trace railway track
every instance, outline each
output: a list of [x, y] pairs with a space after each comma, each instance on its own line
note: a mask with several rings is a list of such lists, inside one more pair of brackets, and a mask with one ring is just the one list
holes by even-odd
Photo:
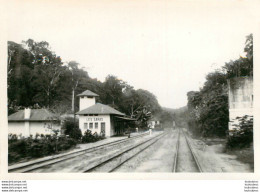
[[139, 135], [124, 139], [119, 140], [89, 148], [71, 152], [65, 154], [61, 154], [50, 157], [43, 158], [37, 161], [38, 160], [31, 162], [33, 163], [23, 163], [16, 165], [9, 166], [8, 171], [10, 173], [14, 172], [23, 173], [30, 172], [46, 166], [52, 165], [60, 162], [68, 160], [74, 158], [78, 157], [87, 153], [90, 153], [99, 150], [114, 146], [123, 144], [136, 139], [149, 135], [149, 133], [145, 133]]
[[163, 133], [156, 136], [146, 140], [134, 145], [127, 148], [112, 156], [105, 159], [99, 163], [85, 170], [84, 172], [110, 172], [108, 173], [114, 172], [118, 169], [124, 164], [142, 152], [147, 149], [154, 144], [159, 140], [167, 134], [165, 133]]
[[[180, 128], [179, 129], [177, 139], [176, 147], [175, 152], [173, 167], [172, 172], [184, 172], [180, 170], [179, 169], [178, 165], [179, 166], [184, 163], [188, 163], [186, 162], [181, 162], [181, 158], [179, 158], [181, 152], [182, 153], [184, 152], [179, 150], [180, 146], [180, 139], [181, 137], [184, 138], [185, 142], [181, 143], [183, 144], [186, 143], [186, 148], [187, 146], [190, 152], [190, 156], [192, 157], [192, 163], [194, 172], [203, 172], [203, 171], [198, 160], [189, 140], [187, 137], [186, 133]], [[182, 133], [182, 137], [181, 135]], [[182, 147], [184, 147], [183, 145]]]
[[172, 172], [176, 172], [177, 168], [177, 162], [179, 147], [179, 143], [180, 133], [180, 129], [178, 129], [178, 133], [176, 147], [175, 151], [174, 160]]

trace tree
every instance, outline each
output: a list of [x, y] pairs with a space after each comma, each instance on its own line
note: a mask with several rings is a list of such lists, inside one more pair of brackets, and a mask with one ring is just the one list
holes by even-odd
[[228, 129], [228, 102], [227, 87], [227, 83], [225, 74], [219, 71], [215, 71], [215, 72], [207, 74], [206, 81], [202, 89], [198, 92], [188, 92], [188, 104], [189, 116], [190, 116], [189, 120], [189, 124], [192, 132], [196, 134], [201, 134], [204, 136], [225, 136], [226, 132]]
[[31, 83], [33, 76], [33, 63], [32, 65], [33, 56], [30, 52], [25, 49], [22, 45], [9, 41], [8, 44], [8, 67], [7, 78], [8, 100], [8, 113], [11, 113], [16, 111], [20, 106], [27, 107], [32, 105], [33, 104], [32, 100], [34, 92], [34, 88], [32, 87]]
[[124, 99], [122, 103], [121, 101], [121, 107], [122, 111], [123, 111], [131, 117], [134, 118], [136, 117], [137, 111], [142, 109], [144, 105], [144, 103], [141, 103], [138, 99], [138, 95], [136, 91], [132, 88], [127, 88], [124, 93]]
[[50, 50], [49, 45], [49, 43], [45, 41], [40, 42], [36, 42], [31, 39], [27, 39], [29, 40], [22, 42], [27, 46], [27, 50], [33, 55], [33, 59], [32, 63], [34, 66], [34, 81], [32, 81], [32, 84], [35, 88], [37, 93], [33, 98], [35, 102], [38, 102], [49, 108], [53, 101], [53, 99], [57, 93], [55, 90], [56, 90], [59, 80], [61, 75], [64, 70], [63, 64], [60, 57]]
[[75, 112], [75, 103], [74, 105], [75, 99], [75, 92], [79, 85], [80, 81], [84, 78], [89, 78], [87, 72], [86, 73], [83, 69], [79, 69], [79, 63], [78, 63], [75, 61], [70, 61], [67, 66], [67, 71], [69, 71], [71, 78], [70, 84], [72, 92], [72, 99], [71, 108], [74, 114]]
[[111, 75], [108, 75], [105, 80], [104, 85], [104, 90], [106, 94], [105, 99], [105, 103], [107, 104], [111, 104], [115, 106], [119, 103], [122, 97], [123, 91], [126, 87], [126, 82], [123, 81], [119, 79], [115, 76]]
[[246, 57], [241, 57], [238, 59], [234, 61], [231, 60], [230, 62], [226, 63], [224, 67], [221, 68], [226, 72], [227, 78], [239, 77], [244, 76], [253, 76], [253, 35], [251, 34], [246, 37], [245, 47], [244, 50], [246, 53]]
[[[45, 41], [37, 42], [31, 39], [29, 39], [21, 44], [12, 42], [8, 42], [8, 109], [9, 113], [14, 112], [20, 108], [28, 107], [35, 108], [39, 108], [46, 107], [55, 112], [60, 114], [78, 110], [79, 99], [76, 95], [88, 89], [98, 94], [97, 102], [101, 102], [107, 104], [132, 117], [137, 118], [142, 122], [146, 122], [149, 116], [161, 112], [161, 108], [155, 96], [148, 91], [140, 89], [136, 90], [126, 82], [113, 75], [108, 75], [103, 83], [95, 78], [91, 78], [83, 68], [79, 68], [79, 63], [73, 61], [63, 64], [61, 58], [54, 53], [50, 48], [49, 43]], [[74, 104], [74, 99], [77, 104]]]
[[147, 125], [147, 121], [154, 115], [161, 112], [161, 108], [158, 102], [156, 97], [151, 93], [149, 91], [140, 89], [136, 90], [129, 86], [127, 86], [123, 94], [122, 99], [119, 106], [120, 106], [121, 110], [127, 114], [131, 117], [137, 119], [139, 126], [145, 127]]
[[191, 131], [198, 133], [203, 136], [225, 136], [228, 129], [229, 114], [228, 107], [228, 98], [227, 79], [235, 77], [246, 76], [253, 76], [253, 38], [252, 33], [246, 37], [245, 47], [244, 50], [248, 55], [245, 57], [241, 57], [235, 61], [231, 61], [225, 64], [221, 69], [214, 72], [209, 73], [206, 77], [206, 81], [203, 87], [200, 91], [196, 92], [188, 92], [188, 107], [189, 119], [188, 123]]
[[246, 55], [248, 59], [252, 62], [253, 62], [253, 34], [251, 34], [247, 36], [246, 35], [246, 39], [244, 51], [248, 54]]

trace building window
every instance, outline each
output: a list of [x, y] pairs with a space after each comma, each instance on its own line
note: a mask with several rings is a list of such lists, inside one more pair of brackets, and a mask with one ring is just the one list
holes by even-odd
[[88, 129], [88, 123], [84, 123], [84, 129]]
[[93, 129], [93, 123], [89, 123], [89, 128], [92, 129]]
[[98, 122], [95, 122], [95, 129], [98, 129]]

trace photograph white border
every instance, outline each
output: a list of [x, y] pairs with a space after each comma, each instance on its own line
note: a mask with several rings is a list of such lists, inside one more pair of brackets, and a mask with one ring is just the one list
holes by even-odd
[[[8, 173], [8, 165], [7, 161], [8, 157], [8, 142], [7, 135], [8, 135], [7, 106], [7, 49], [8, 19], [9, 15], [5, 5], [9, 2], [4, 0], [0, 9], [1, 32], [0, 47], [1, 45], [0, 54], [0, 61], [1, 65], [0, 78], [0, 87], [1, 91], [0, 98], [0, 148], [1, 155], [0, 164], [0, 178], [6, 180], [75, 180], [97, 180], [104, 179], [109, 180], [113, 179], [122, 180], [122, 179], [139, 180], [147, 179], [152, 180], [181, 180], [185, 179], [192, 180], [228, 180], [232, 179], [239, 180], [260, 180], [260, 118], [260, 74], [260, 15], [256, 12], [260, 10], [259, 1], [251, 1], [245, 0], [241, 1], [237, 0], [214, 1], [195, 0], [193, 1], [173, 1], [177, 4], [191, 4], [195, 2], [204, 6], [208, 4], [211, 5], [216, 4], [218, 8], [222, 6], [230, 9], [230, 14], [232, 14], [233, 5], [236, 5], [246, 9], [251, 18], [248, 18], [249, 22], [254, 23], [255, 27], [254, 31], [252, 31], [254, 39], [254, 152], [255, 160], [254, 173], [112, 173], [83, 173], [85, 174], [77, 173]], [[64, 3], [77, 3], [77, 1], [59, 0], [55, 0]], [[111, 1], [115, 3], [117, 2], [114, 0], [109, 0], [105, 1], [100, 1], [100, 3], [108, 3]], [[130, 0], [124, 0], [119, 3], [130, 3]], [[149, 3], [149, 1], [140, 0], [137, 2], [145, 2]], [[51, 3], [52, 1], [47, 0], [46, 3]], [[221, 8], [218, 13], [221, 14]], [[11, 0], [10, 0], [10, 2], [16, 2]], [[26, 0], [19, 0], [24, 1]]]

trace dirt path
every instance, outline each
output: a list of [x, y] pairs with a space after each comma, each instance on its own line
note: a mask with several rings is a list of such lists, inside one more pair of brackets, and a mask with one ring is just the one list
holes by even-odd
[[251, 169], [249, 164], [241, 163], [243, 162], [238, 161], [236, 156], [234, 155], [230, 155], [223, 152], [225, 145], [223, 144], [216, 144], [208, 145], [204, 142], [200, 140], [196, 139], [191, 139], [192, 144], [193, 148], [197, 155], [197, 157], [203, 169], [203, 172], [231, 172], [244, 173], [253, 172], [253, 170]]

